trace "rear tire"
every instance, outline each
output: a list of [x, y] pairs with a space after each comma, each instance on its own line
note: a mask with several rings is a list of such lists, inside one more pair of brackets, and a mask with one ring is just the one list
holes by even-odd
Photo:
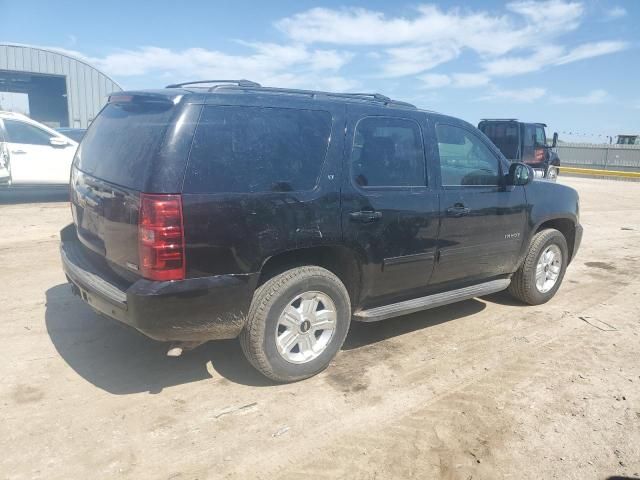
[[241, 347], [249, 362], [266, 377], [279, 382], [292, 382], [313, 376], [326, 368], [342, 346], [347, 334], [351, 318], [351, 307], [348, 292], [338, 277], [324, 268], [313, 266], [305, 266], [288, 270], [268, 280], [255, 291], [247, 322], [240, 336]]
[[566, 239], [557, 229], [545, 229], [535, 234], [532, 240], [527, 254], [522, 264], [512, 277], [508, 290], [511, 295], [517, 299], [530, 305], [537, 305], [545, 303], [553, 297], [562, 283], [569, 257]]

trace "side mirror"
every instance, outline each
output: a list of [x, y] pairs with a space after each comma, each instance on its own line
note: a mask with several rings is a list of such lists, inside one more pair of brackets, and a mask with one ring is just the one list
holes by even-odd
[[57, 137], [51, 137], [49, 141], [50, 145], [54, 147], [65, 147], [70, 145], [71, 144], [67, 141], [61, 138]]
[[558, 132], [554, 132], [553, 137], [552, 146], [553, 148], [557, 147], [558, 137]]
[[509, 170], [507, 181], [507, 184], [517, 186], [522, 185], [526, 185], [532, 182], [535, 175], [533, 170], [530, 166], [523, 163], [516, 162], [511, 164]]

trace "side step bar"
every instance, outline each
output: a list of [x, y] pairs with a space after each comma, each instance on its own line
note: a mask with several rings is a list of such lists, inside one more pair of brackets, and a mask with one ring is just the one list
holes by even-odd
[[510, 279], [500, 279], [459, 289], [427, 296], [365, 310], [360, 310], [354, 314], [354, 320], [365, 322], [371, 322], [383, 320], [394, 317], [441, 306], [465, 300], [498, 292], [507, 288], [510, 283]]

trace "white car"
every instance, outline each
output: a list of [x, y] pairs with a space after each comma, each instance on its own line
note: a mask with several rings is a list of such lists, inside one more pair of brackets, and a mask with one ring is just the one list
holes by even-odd
[[48, 127], [21, 114], [0, 111], [0, 185], [9, 186], [50, 185], [68, 185], [69, 181], [71, 165], [78, 143]]

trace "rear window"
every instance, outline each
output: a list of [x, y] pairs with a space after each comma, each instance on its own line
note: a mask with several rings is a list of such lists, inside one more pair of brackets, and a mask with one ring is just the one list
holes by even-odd
[[507, 159], [514, 159], [518, 158], [519, 138], [519, 125], [515, 122], [496, 122], [494, 123], [482, 123], [480, 126], [480, 130], [488, 137]]
[[108, 104], [94, 121], [85, 135], [77, 153], [76, 164], [79, 169], [93, 176], [112, 183], [137, 190], [143, 190], [151, 168], [160, 151], [167, 129], [171, 122], [176, 109], [173, 104], [154, 102]]
[[331, 131], [331, 114], [325, 111], [273, 108], [226, 106], [205, 106], [195, 134], [183, 190], [188, 193], [244, 193], [311, 190], [316, 186], [326, 153]]

